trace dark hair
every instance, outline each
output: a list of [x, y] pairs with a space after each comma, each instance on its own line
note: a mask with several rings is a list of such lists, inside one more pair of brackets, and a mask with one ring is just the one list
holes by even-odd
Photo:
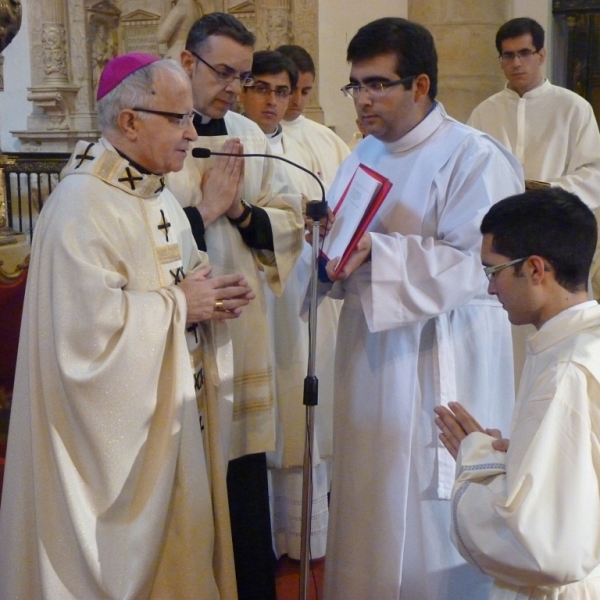
[[297, 86], [298, 78], [298, 70], [292, 61], [278, 51], [263, 50], [255, 52], [253, 56], [252, 69], [251, 73], [254, 78], [258, 78], [262, 75], [268, 74], [275, 75], [284, 72], [288, 73], [292, 90]]
[[316, 76], [316, 72], [314, 62], [309, 53], [302, 47], [298, 45], [281, 45], [276, 50], [291, 60], [296, 66], [299, 73], [310, 73], [314, 76]]
[[195, 22], [189, 32], [186, 41], [186, 50], [192, 50], [196, 52], [200, 52], [211, 36], [223, 36], [229, 38], [243, 46], [250, 47], [254, 47], [256, 40], [254, 34], [247, 29], [241, 22], [230, 14], [218, 12], [214, 12], [205, 15]]
[[[597, 241], [598, 227], [593, 213], [577, 196], [560, 188], [548, 188], [530, 191], [506, 198], [493, 206], [484, 217], [480, 227], [481, 233], [493, 235], [492, 247], [494, 251], [511, 259], [516, 259], [536, 255], [543, 257], [551, 264], [556, 273], [556, 281], [564, 288], [571, 292], [587, 288], [588, 276]], [[514, 270], [518, 275], [522, 265], [517, 265]]]
[[537, 52], [544, 47], [544, 42], [545, 34], [543, 29], [539, 23], [532, 19], [523, 17], [513, 19], [503, 24], [497, 32], [495, 42], [498, 53], [502, 54], [502, 42], [508, 39], [516, 38], [524, 35], [531, 34], [533, 44]]
[[[376, 20], [360, 28], [350, 42], [347, 52], [347, 62], [355, 63], [382, 55], [391, 54], [396, 56], [397, 60], [396, 74], [400, 77], [417, 76], [421, 74], [426, 74], [430, 81], [429, 98], [433, 101], [437, 94], [437, 55], [433, 38], [430, 32], [421, 25], [402, 18], [389, 17]], [[405, 86], [407, 90], [411, 83]]]

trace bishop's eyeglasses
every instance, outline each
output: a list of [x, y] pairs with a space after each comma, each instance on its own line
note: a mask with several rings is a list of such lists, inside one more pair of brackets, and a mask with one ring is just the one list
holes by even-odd
[[177, 124], [181, 129], [185, 129], [193, 119], [196, 114], [200, 114], [196, 110], [192, 109], [189, 113], [177, 113], [157, 110], [138, 107], [135, 107], [130, 110], [163, 116], [171, 120]]

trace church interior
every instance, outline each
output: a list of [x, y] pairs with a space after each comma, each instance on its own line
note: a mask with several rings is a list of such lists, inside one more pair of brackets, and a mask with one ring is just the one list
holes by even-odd
[[[317, 80], [306, 115], [330, 128], [349, 144], [357, 135], [353, 102], [344, 98], [339, 88], [348, 83], [349, 68], [345, 56], [347, 43], [361, 25], [383, 16], [405, 17], [425, 25], [434, 34], [439, 60], [439, 100], [451, 116], [465, 123], [476, 105], [505, 86], [494, 43], [495, 32], [506, 20], [523, 16], [535, 18], [547, 32], [545, 74], [553, 83], [571, 89], [589, 101], [600, 119], [600, 0], [315, 0], [0, 0], [0, 32], [6, 32], [0, 64], [0, 494], [22, 303], [27, 275], [29, 252], [36, 219], [77, 141], [97, 139], [99, 134], [95, 98], [100, 72], [112, 57], [129, 52], [143, 52], [163, 56], [177, 56], [192, 22], [203, 14], [216, 11], [231, 13], [257, 36], [257, 49], [273, 49], [285, 43], [304, 46], [316, 60]], [[283, 567], [278, 582], [280, 600], [296, 597], [296, 567], [289, 563]], [[186, 18], [173, 23], [177, 11], [185, 11]], [[317, 566], [315, 575], [321, 587], [322, 566]]]

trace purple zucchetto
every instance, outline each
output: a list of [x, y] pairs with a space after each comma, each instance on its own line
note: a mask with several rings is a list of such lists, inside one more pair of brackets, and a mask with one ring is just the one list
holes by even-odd
[[139, 53], [130, 53], [124, 55], [118, 56], [110, 60], [104, 68], [100, 77], [97, 94], [97, 100], [100, 100], [114, 89], [119, 84], [130, 75], [136, 71], [152, 63], [160, 60], [160, 58], [151, 54]]

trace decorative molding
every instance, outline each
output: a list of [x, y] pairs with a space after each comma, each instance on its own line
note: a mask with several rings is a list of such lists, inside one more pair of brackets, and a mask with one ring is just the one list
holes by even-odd
[[[230, 8], [227, 12], [235, 17], [243, 23], [245, 27], [257, 36], [257, 45], [260, 49], [260, 44], [257, 23], [257, 4], [251, 0], [247, 0]], [[261, 31], [265, 31], [263, 27]]]
[[79, 140], [89, 141], [97, 141], [99, 135], [99, 131], [84, 131], [80, 130], [72, 131], [49, 131], [45, 129], [34, 130], [30, 129], [23, 131], [11, 131], [11, 134], [17, 137], [21, 140], [21, 148], [23, 152], [30, 153], [39, 153], [43, 152], [60, 153], [71, 153]]
[[160, 20], [161, 16], [144, 10], [139, 9], [132, 12], [128, 14], [121, 18], [121, 23], [124, 24], [131, 22], [135, 24], [139, 24], [142, 22], [145, 24], [154, 24], [154, 22]]
[[120, 21], [121, 25], [121, 43], [122, 53], [135, 52], [142, 52], [159, 55], [158, 26], [161, 16], [156, 14], [141, 10], [137, 10], [122, 17]]

